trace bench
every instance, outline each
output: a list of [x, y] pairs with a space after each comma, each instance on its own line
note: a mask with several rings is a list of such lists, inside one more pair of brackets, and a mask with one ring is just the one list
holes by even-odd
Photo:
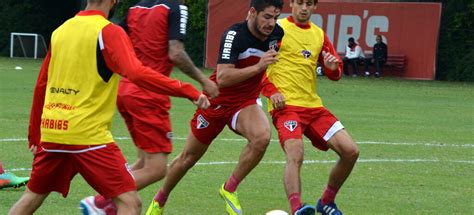
[[[405, 55], [399, 54], [388, 54], [387, 59], [382, 69], [383, 73], [386, 73], [383, 75], [386, 75], [388, 71], [392, 76], [397, 76], [402, 77], [405, 67], [406, 63], [406, 59]], [[365, 56], [369, 58], [371, 58], [373, 53], [369, 52], [364, 52]], [[340, 56], [341, 60], [344, 58], [345, 54], [340, 52], [337, 54]], [[359, 65], [363, 65], [365, 61], [360, 61]], [[370, 68], [372, 70], [376, 69], [372, 65]], [[359, 68], [359, 71], [363, 71], [363, 68]]]
[[389, 54], [387, 57], [387, 61], [384, 66], [388, 68], [384, 71], [388, 71], [392, 73], [390, 74], [398, 73], [398, 76], [402, 77], [405, 68], [406, 60], [405, 55], [395, 54]]

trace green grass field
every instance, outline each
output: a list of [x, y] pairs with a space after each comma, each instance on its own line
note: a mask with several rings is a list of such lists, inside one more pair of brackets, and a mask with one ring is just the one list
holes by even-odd
[[[455, 83], [432, 81], [412, 81], [384, 78], [380, 80], [360, 78], [356, 79], [347, 78], [335, 83], [322, 77], [318, 82], [319, 92], [325, 104], [342, 122], [361, 148], [359, 161], [350, 177], [338, 195], [337, 204], [347, 214], [474, 214], [474, 85], [470, 83]], [[31, 167], [32, 156], [27, 149], [27, 131], [33, 88], [42, 61], [0, 58], [0, 157], [6, 169], [20, 176], [27, 176]], [[200, 214], [204, 215], [225, 214], [224, 205], [218, 194], [218, 188], [228, 178], [246, 141], [226, 129], [211, 146], [208, 152], [175, 189], [166, 206], [166, 214]], [[239, 196], [245, 215], [261, 215], [272, 209], [288, 209], [282, 181], [285, 157], [279, 146], [274, 131], [273, 140], [262, 162], [239, 187]], [[312, 204], [318, 199], [326, 183], [329, 171], [337, 157], [333, 152], [322, 153], [306, 145], [304, 165], [302, 171], [303, 200]], [[68, 198], [64, 199], [58, 194], [52, 193], [36, 214], [79, 214], [78, 203], [84, 197], [95, 193], [78, 175], [73, 181]], [[171, 114], [175, 138], [175, 152], [169, 156], [171, 161], [182, 148], [188, 131], [188, 122], [194, 111], [194, 106], [185, 99], [174, 99]], [[116, 114], [113, 127], [113, 136], [122, 138], [116, 141], [131, 164], [135, 158], [135, 150], [120, 115]], [[0, 214], [6, 214], [8, 210], [20, 197], [25, 188], [0, 190]], [[145, 209], [162, 182], [158, 182], [139, 192]], [[173, 77], [190, 81], [181, 72], [174, 72]], [[21, 66], [24, 70], [14, 70], [15, 66]]]

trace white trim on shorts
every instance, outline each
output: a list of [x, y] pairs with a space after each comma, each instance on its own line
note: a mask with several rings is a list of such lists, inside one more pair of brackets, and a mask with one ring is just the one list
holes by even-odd
[[101, 149], [107, 147], [107, 145], [101, 145], [93, 147], [92, 147], [80, 150], [63, 150], [47, 149], [43, 148], [43, 150], [47, 152], [62, 153], [71, 153], [73, 154], [82, 153], [95, 150]]
[[[238, 116], [242, 109], [241, 109], [235, 113], [232, 117], [231, 124], [231, 128], [236, 131], [238, 130], [236, 129]], [[256, 100], [256, 104], [261, 108], [262, 108], [262, 103], [261, 98], [257, 98]]]
[[336, 121], [326, 133], [323, 138], [326, 142], [332, 137], [340, 130], [344, 129], [344, 127], [340, 121]]

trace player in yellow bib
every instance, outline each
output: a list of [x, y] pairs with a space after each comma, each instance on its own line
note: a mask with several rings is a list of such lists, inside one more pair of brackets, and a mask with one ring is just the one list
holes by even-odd
[[[292, 10], [292, 15], [278, 21], [285, 33], [279, 51], [278, 62], [268, 67], [267, 72], [268, 79], [262, 92], [265, 96], [269, 97], [268, 108], [279, 135], [280, 143], [287, 156], [287, 160], [284, 178], [284, 184], [290, 206], [293, 214], [314, 214], [316, 210], [318, 213], [335, 215], [342, 214], [334, 202], [335, 197], [338, 191], [351, 172], [359, 154], [359, 149], [339, 120], [326, 109], [317, 93], [317, 83], [316, 66], [319, 61], [324, 67], [324, 72], [329, 79], [336, 81], [342, 77], [342, 64], [333, 46], [328, 39], [323, 30], [310, 21], [311, 15], [317, 4], [318, 0], [290, 0], [290, 6]], [[303, 134], [311, 140], [312, 145], [320, 150], [326, 151], [330, 149], [334, 150], [340, 157], [330, 173], [326, 189], [321, 197], [314, 206], [302, 204], [301, 194], [300, 170], [303, 160]]]

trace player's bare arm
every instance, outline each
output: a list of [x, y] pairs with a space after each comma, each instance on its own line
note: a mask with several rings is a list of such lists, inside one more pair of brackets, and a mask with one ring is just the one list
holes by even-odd
[[219, 92], [217, 85], [205, 76], [194, 64], [185, 50], [184, 43], [179, 40], [169, 40], [169, 57], [172, 62], [183, 72], [187, 75], [200, 83], [203, 89], [211, 98], [216, 98]]
[[324, 63], [325, 67], [333, 71], [337, 70], [339, 66], [339, 61], [337, 57], [328, 52], [324, 51], [322, 53], [324, 61]]
[[219, 87], [228, 87], [243, 81], [254, 76], [255, 75], [265, 70], [269, 65], [277, 62], [278, 61], [277, 57], [278, 53], [274, 50], [269, 50], [263, 55], [258, 63], [254, 65], [245, 68], [241, 68], [237, 69], [234, 64], [217, 64], [217, 82]]

